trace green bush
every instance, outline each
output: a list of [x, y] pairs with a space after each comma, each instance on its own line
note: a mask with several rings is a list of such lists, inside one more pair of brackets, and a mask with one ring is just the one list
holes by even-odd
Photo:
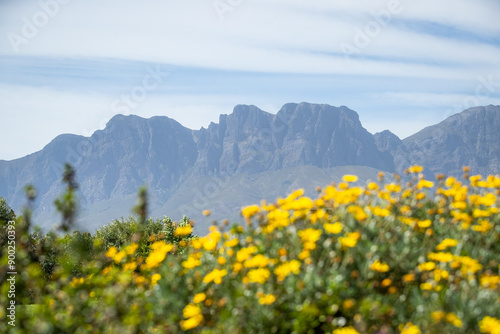
[[2, 256], [6, 249], [7, 239], [7, 223], [16, 219], [16, 216], [14, 212], [7, 204], [6, 200], [2, 197], [0, 197], [0, 248], [1, 246], [0, 253], [0, 259]]

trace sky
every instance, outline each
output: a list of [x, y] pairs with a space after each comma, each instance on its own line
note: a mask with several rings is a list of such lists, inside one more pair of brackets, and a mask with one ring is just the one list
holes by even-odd
[[500, 0], [337, 0], [83, 0], [51, 0], [29, 1], [0, 0], [0, 160], [12, 160], [40, 150], [59, 134], [70, 133], [89, 136], [97, 129], [102, 129], [114, 114], [133, 114], [145, 117], [165, 115], [192, 129], [199, 129], [219, 120], [219, 114], [229, 114], [237, 104], [252, 104], [270, 113], [277, 113], [283, 104], [291, 102], [325, 103], [335, 106], [345, 105], [357, 112], [364, 127], [372, 133], [388, 129], [403, 139], [466, 108], [479, 105], [500, 104]]

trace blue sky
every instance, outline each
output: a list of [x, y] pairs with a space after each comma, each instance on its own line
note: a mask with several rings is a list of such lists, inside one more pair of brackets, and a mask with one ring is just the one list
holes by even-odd
[[0, 1], [0, 142], [0, 159], [9, 160], [40, 150], [58, 134], [69, 133], [88, 135], [100, 128], [117, 112], [144, 116], [167, 115], [193, 130], [217, 121], [219, 114], [229, 114], [236, 104], [252, 104], [274, 114], [287, 102], [327, 103], [336, 106], [345, 105], [358, 112], [363, 125], [372, 133], [388, 129], [404, 138], [465, 108], [477, 105], [500, 104], [500, 1], [430, 0], [348, 0], [237, 0], [146, 1], [120, 0], [42, 0], [38, 1]]

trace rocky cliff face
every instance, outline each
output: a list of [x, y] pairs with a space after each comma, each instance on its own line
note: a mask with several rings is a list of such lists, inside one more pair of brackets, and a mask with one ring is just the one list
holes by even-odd
[[356, 113], [346, 107], [338, 108], [326, 105], [302, 103], [300, 104], [287, 104], [275, 115], [267, 113], [254, 106], [237, 106], [231, 115], [222, 115], [218, 124], [212, 124], [207, 128], [194, 133], [198, 143], [199, 155], [195, 170], [202, 175], [215, 175], [274, 170], [303, 165], [308, 165], [324, 168], [348, 165], [362, 165], [389, 171], [394, 171], [394, 166], [391, 162], [390, 156], [379, 151], [371, 134], [363, 128]]
[[403, 145], [400, 145], [394, 154], [396, 169], [400, 173], [411, 164], [418, 164], [424, 166], [428, 173], [434, 175], [440, 173], [458, 176], [462, 174], [462, 166], [470, 166], [473, 173], [487, 175], [500, 173], [500, 106], [490, 106], [483, 107], [474, 107], [452, 116], [440, 123], [426, 128], [415, 134], [403, 140]]
[[395, 153], [402, 144], [402, 140], [397, 136], [388, 130], [384, 130], [384, 131], [374, 134], [374, 137], [377, 148], [382, 152], [388, 152], [392, 155], [396, 154]]

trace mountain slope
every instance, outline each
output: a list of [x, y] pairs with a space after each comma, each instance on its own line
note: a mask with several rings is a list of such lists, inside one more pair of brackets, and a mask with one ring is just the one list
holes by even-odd
[[500, 173], [500, 107], [490, 106], [469, 109], [403, 140], [388, 131], [372, 135], [361, 125], [357, 113], [345, 107], [303, 103], [291, 103], [283, 106], [275, 116], [254, 106], [240, 105], [235, 107], [232, 114], [220, 116], [219, 121], [199, 130], [189, 130], [169, 117], [155, 117], [147, 119], [136, 116], [117, 115], [110, 120], [104, 130], [97, 131], [90, 137], [71, 135], [59, 135], [41, 151], [13, 161], [0, 161], [0, 193], [18, 213], [24, 202], [23, 186], [31, 183], [39, 190], [35, 208], [35, 221], [46, 229], [59, 219], [54, 213], [53, 200], [63, 191], [60, 179], [64, 162], [69, 162], [75, 167], [80, 185], [80, 230], [92, 230], [120, 216], [129, 214], [139, 187], [146, 184], [149, 188], [151, 213], [155, 216], [185, 214], [192, 217], [199, 217], [203, 208], [229, 215], [238, 207], [263, 198], [272, 200], [280, 194], [290, 192], [293, 187], [303, 187], [312, 191], [312, 185], [340, 177], [339, 172], [363, 174], [372, 179], [378, 170], [402, 173], [409, 165], [422, 164], [431, 178], [436, 173], [460, 175], [462, 165], [470, 165], [475, 173]]
[[453, 115], [440, 123], [426, 128], [403, 140], [403, 145], [399, 146], [394, 155], [396, 170], [400, 173], [410, 165], [417, 164], [424, 166], [430, 176], [440, 173], [458, 176], [462, 175], [462, 166], [470, 166], [473, 173], [487, 175], [500, 173], [500, 106], [491, 106], [470, 108], [458, 114]]

